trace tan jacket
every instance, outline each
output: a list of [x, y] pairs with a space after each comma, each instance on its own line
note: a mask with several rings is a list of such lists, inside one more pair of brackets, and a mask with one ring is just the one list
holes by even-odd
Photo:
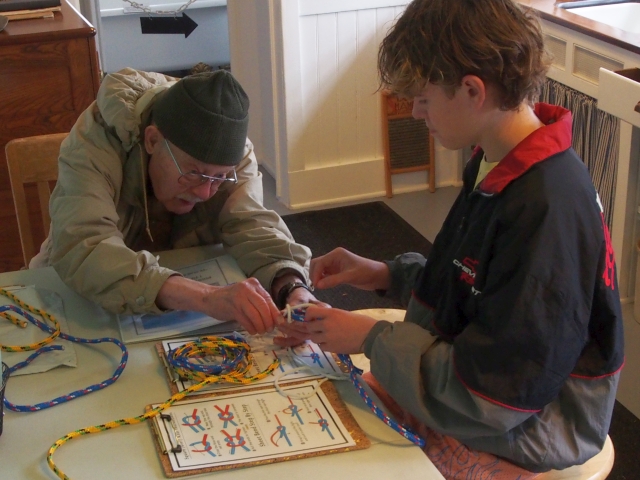
[[174, 215], [170, 220], [166, 242], [151, 238], [154, 230], [153, 195], [148, 195], [147, 156], [141, 136], [150, 120], [150, 108], [157, 93], [173, 85], [177, 79], [159, 74], [125, 69], [105, 77], [96, 100], [80, 117], [62, 145], [59, 160], [59, 177], [50, 202], [52, 225], [49, 237], [43, 244], [41, 251], [31, 262], [30, 267], [52, 265], [65, 283], [83, 296], [116, 313], [161, 312], [154, 302], [158, 291], [167, 278], [176, 273], [159, 265], [157, 258], [140, 245], [154, 251], [219, 243], [234, 257], [247, 276], [256, 277], [267, 290], [278, 271], [287, 268], [295, 270], [308, 280], [310, 249], [295, 243], [281, 217], [263, 206], [262, 180], [251, 142], [247, 139], [244, 158], [237, 167], [238, 185], [223, 185], [210, 200], [196, 205], [192, 211], [184, 215]]

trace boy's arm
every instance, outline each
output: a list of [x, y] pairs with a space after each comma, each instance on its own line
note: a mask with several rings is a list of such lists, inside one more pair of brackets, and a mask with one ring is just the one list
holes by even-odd
[[470, 391], [457, 377], [453, 355], [453, 345], [434, 336], [418, 325], [407, 322], [379, 322], [372, 329], [364, 343], [364, 354], [371, 359], [371, 371], [375, 377], [401, 407], [407, 410], [431, 428], [441, 433], [459, 438], [487, 437], [500, 435], [525, 421], [534, 413], [507, 409], [486, 400]]
[[396, 256], [395, 260], [383, 262], [389, 267], [390, 281], [390, 287], [387, 291], [381, 290], [375, 290], [379, 295], [398, 300], [406, 309], [412, 294], [413, 288], [423, 270], [426, 263], [425, 257], [418, 253], [411, 252]]

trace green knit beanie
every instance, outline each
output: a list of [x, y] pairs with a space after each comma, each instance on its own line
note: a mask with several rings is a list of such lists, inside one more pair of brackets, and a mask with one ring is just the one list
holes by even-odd
[[160, 95], [153, 105], [152, 119], [162, 134], [173, 144], [196, 159], [209, 164], [232, 166], [238, 165], [243, 158], [248, 128], [248, 118], [249, 100], [245, 92], [235, 78], [225, 70], [212, 71], [186, 76]]

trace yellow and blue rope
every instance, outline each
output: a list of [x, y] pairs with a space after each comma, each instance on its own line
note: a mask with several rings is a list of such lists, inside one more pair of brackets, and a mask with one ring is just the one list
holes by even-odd
[[[102, 432], [122, 426], [140, 423], [154, 417], [188, 395], [201, 389], [206, 385], [221, 382], [240, 384], [249, 384], [264, 378], [278, 368], [280, 362], [277, 358], [264, 370], [250, 377], [249, 372], [253, 361], [250, 351], [250, 347], [240, 336], [223, 337], [205, 336], [193, 342], [188, 342], [181, 347], [169, 353], [168, 358], [170, 363], [182, 377], [199, 382], [179, 392], [163, 403], [139, 416], [121, 419], [73, 431], [58, 439], [48, 450], [47, 463], [52, 470], [60, 479], [69, 480], [68, 476], [56, 466], [53, 456], [57, 449], [68, 441], [83, 435]], [[9, 298], [20, 306], [11, 305], [0, 307], [0, 316], [23, 328], [27, 327], [27, 322], [16, 315], [19, 315], [49, 334], [48, 338], [33, 344], [22, 346], [14, 346], [0, 345], [3, 350], [11, 352], [37, 351], [24, 361], [10, 368], [11, 373], [27, 365], [40, 355], [48, 351], [63, 349], [59, 345], [48, 345], [59, 337], [73, 342], [92, 343], [113, 342], [121, 348], [123, 353], [121, 362], [112, 377], [100, 383], [41, 404], [21, 406], [15, 405], [5, 400], [5, 405], [12, 410], [22, 412], [29, 412], [51, 407], [109, 386], [117, 380], [126, 366], [128, 355], [127, 348], [116, 338], [84, 339], [61, 333], [59, 323], [53, 315], [29, 305], [7, 290], [0, 287], [0, 294]], [[212, 366], [190, 361], [193, 358], [201, 358], [207, 356], [223, 357], [220, 364]], [[52, 328], [29, 313], [38, 315], [53, 324]]]
[[[173, 396], [165, 402], [139, 416], [120, 419], [103, 424], [84, 428], [71, 432], [57, 440], [50, 448], [47, 455], [47, 462], [51, 469], [60, 479], [69, 480], [68, 476], [58, 468], [53, 460], [53, 455], [60, 446], [77, 437], [93, 433], [97, 433], [127, 425], [137, 424], [154, 417], [178, 401], [210, 384], [221, 382], [240, 384], [249, 384], [261, 379], [272, 373], [279, 365], [279, 360], [275, 359], [267, 369], [253, 376], [248, 376], [253, 361], [250, 352], [250, 346], [239, 337], [223, 337], [205, 336], [194, 342], [189, 342], [168, 354], [168, 361], [180, 376], [198, 382]], [[37, 351], [24, 361], [9, 368], [11, 373], [27, 365], [41, 354], [48, 351], [62, 349], [61, 345], [49, 345], [58, 337], [74, 342], [91, 344], [107, 342], [112, 342], [119, 346], [123, 352], [121, 361], [113, 376], [105, 381], [40, 404], [21, 406], [15, 405], [5, 399], [5, 406], [13, 411], [28, 412], [51, 407], [109, 386], [117, 380], [126, 366], [128, 353], [123, 343], [114, 338], [88, 339], [79, 338], [61, 332], [59, 323], [53, 315], [29, 305], [7, 290], [0, 288], [0, 293], [17, 303], [21, 308], [11, 305], [0, 307], [0, 316], [23, 328], [28, 324], [10, 312], [17, 313], [50, 335], [46, 339], [26, 346], [11, 346], [1, 345], [2, 349], [9, 352]], [[369, 396], [357, 377], [363, 372], [354, 366], [348, 354], [338, 354], [339, 359], [348, 367], [350, 379], [365, 402], [376, 416], [403, 436], [420, 447], [424, 447], [425, 441], [411, 430], [392, 419], [381, 410]], [[287, 306], [286, 312], [288, 321], [304, 321], [304, 308]], [[217, 365], [191, 362], [190, 358], [201, 358], [206, 356], [215, 356], [222, 357], [221, 363]], [[52, 327], [32, 316], [28, 312], [36, 314], [52, 323]]]
[[[9, 376], [16, 371], [26, 366], [43, 353], [64, 349], [59, 345], [50, 345], [57, 337], [76, 343], [95, 344], [107, 342], [116, 344], [122, 350], [122, 357], [119, 365], [111, 377], [101, 382], [56, 398], [52, 400], [32, 405], [17, 405], [8, 401], [5, 394], [4, 406], [12, 411], [23, 412], [30, 412], [45, 409], [74, 399], [104, 388], [114, 383], [120, 376], [126, 365], [128, 358], [127, 350], [120, 340], [113, 338], [85, 339], [66, 334], [61, 332], [59, 322], [54, 316], [43, 310], [34, 307], [26, 303], [8, 290], [0, 288], [0, 293], [20, 306], [8, 305], [0, 306], [0, 317], [7, 319], [21, 328], [26, 328], [27, 323], [22, 317], [50, 335], [43, 340], [32, 344], [22, 346], [8, 345], [0, 345], [2, 350], [10, 352], [22, 352], [35, 350], [35, 352], [22, 362], [16, 364], [8, 369]], [[30, 314], [35, 314], [50, 322], [53, 327], [36, 318]]]
[[[93, 433], [97, 433], [122, 426], [140, 423], [154, 417], [188, 395], [202, 389], [205, 385], [221, 382], [240, 384], [249, 384], [264, 378], [273, 372], [279, 365], [279, 359], [274, 360], [265, 370], [253, 376], [247, 376], [253, 361], [248, 344], [238, 337], [225, 337], [205, 336], [194, 342], [189, 342], [168, 354], [169, 361], [181, 376], [200, 382], [179, 392], [163, 403], [143, 414], [135, 417], [125, 418], [99, 425], [76, 430], [58, 439], [50, 448], [47, 455], [47, 462], [54, 473], [62, 480], [70, 480], [53, 462], [53, 455], [60, 446], [76, 437]], [[201, 358], [207, 356], [222, 356], [222, 363], [213, 367], [218, 372], [210, 375], [208, 371], [203, 371], [203, 365], [191, 362], [190, 358]]]

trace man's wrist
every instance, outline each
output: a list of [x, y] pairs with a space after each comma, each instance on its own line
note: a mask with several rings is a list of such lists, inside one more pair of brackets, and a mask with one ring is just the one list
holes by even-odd
[[278, 272], [274, 278], [271, 283], [270, 290], [271, 295], [275, 302], [280, 291], [286, 284], [294, 282], [299, 282], [306, 283], [303, 275], [299, 272], [295, 270], [290, 268], [286, 268]]
[[191, 310], [204, 312], [206, 308], [211, 306], [206, 304], [211, 298], [212, 293], [225, 287], [209, 285], [176, 274], [168, 278], [161, 287], [155, 300], [156, 306], [163, 310]]
[[278, 309], [282, 310], [286, 307], [288, 298], [291, 293], [295, 290], [299, 288], [303, 288], [310, 292], [313, 290], [300, 280], [296, 280], [291, 282], [287, 283], [278, 290], [275, 300], [276, 305]]

